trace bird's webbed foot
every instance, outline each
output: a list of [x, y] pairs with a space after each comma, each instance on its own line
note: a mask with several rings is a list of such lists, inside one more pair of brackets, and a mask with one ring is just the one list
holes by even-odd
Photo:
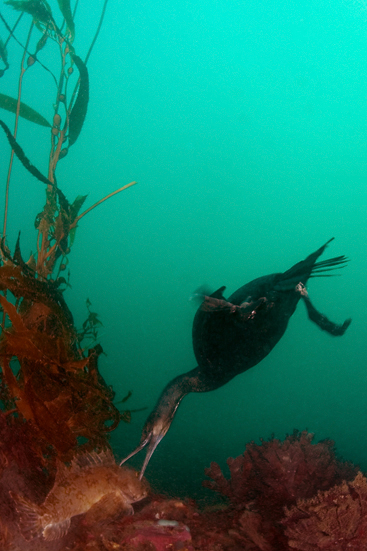
[[311, 302], [307, 292], [303, 284], [298, 284], [296, 289], [301, 295], [304, 301], [306, 306], [309, 319], [317, 325], [323, 330], [334, 336], [342, 336], [345, 332], [351, 323], [351, 318], [346, 319], [343, 324], [336, 324], [329, 320], [326, 316], [322, 314], [315, 308]]

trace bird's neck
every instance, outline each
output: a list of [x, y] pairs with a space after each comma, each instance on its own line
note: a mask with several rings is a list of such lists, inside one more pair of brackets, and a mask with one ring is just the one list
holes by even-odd
[[212, 389], [207, 387], [204, 383], [200, 381], [199, 372], [199, 367], [194, 369], [175, 378], [168, 383], [162, 392], [154, 409], [151, 413], [148, 419], [151, 422], [155, 420], [164, 418], [172, 420], [182, 399], [190, 392], [204, 392]]

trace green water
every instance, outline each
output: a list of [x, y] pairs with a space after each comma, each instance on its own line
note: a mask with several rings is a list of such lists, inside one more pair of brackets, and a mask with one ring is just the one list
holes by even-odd
[[[120, 400], [132, 389], [126, 408], [149, 408], [134, 415], [130, 426], [122, 423], [111, 439], [117, 456], [123, 458], [138, 444], [143, 423], [164, 385], [175, 376], [196, 366], [191, 343], [191, 329], [195, 308], [188, 298], [199, 285], [227, 286], [226, 297], [252, 278], [287, 269], [335, 236], [323, 259], [345, 253], [352, 260], [340, 277], [313, 279], [308, 286], [314, 305], [336, 323], [352, 317], [353, 323], [343, 338], [332, 338], [310, 322], [301, 303], [280, 343], [262, 363], [215, 392], [185, 397], [171, 428], [153, 456], [146, 475], [158, 489], [177, 495], [203, 496], [204, 469], [212, 460], [224, 465], [227, 457], [239, 455], [247, 442], [274, 435], [282, 439], [295, 428], [314, 432], [317, 439], [332, 438], [340, 454], [366, 469], [367, 392], [365, 307], [367, 174], [367, 10], [362, 1], [266, 1], [116, 2], [110, 1], [99, 39], [88, 64], [91, 84], [89, 112], [80, 138], [58, 169], [58, 184], [69, 198], [88, 193], [88, 206], [113, 190], [133, 180], [140, 182], [82, 219], [70, 259], [72, 289], [65, 295], [79, 325], [86, 317], [85, 301], [88, 297], [103, 322], [100, 341], [107, 355], [100, 360], [101, 372]], [[25, 253], [34, 247], [33, 219], [44, 202], [44, 188], [16, 162], [10, 200], [8, 242], [13, 248], [19, 228]], [[48, 158], [47, 130], [23, 121], [17, 137], [34, 164], [45, 172]], [[81, 58], [85, 56], [100, 14], [101, 3], [94, 0], [79, 8], [75, 45]], [[35, 65], [39, 81], [37, 89], [24, 83], [24, 100], [52, 120], [52, 104], [42, 99], [53, 89], [51, 78]], [[12, 65], [0, 83], [2, 93], [16, 95], [20, 49], [12, 45]], [[2, 182], [5, 187], [9, 149], [4, 136], [0, 136]], [[13, 126], [11, 114], [3, 112], [1, 117]], [[15, 20], [8, 7], [2, 6], [3, 14]], [[142, 455], [130, 463], [141, 466]]]

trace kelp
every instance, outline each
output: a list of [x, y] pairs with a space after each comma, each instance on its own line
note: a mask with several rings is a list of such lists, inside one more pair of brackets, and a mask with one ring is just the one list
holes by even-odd
[[80, 438], [84, 438], [84, 446], [90, 449], [106, 444], [106, 433], [116, 427], [121, 415], [113, 403], [113, 392], [104, 382], [98, 371], [98, 358], [102, 351], [101, 347], [93, 347], [84, 355], [73, 321], [73, 317], [56, 282], [38, 280], [21, 266], [11, 265], [8, 260], [6, 265], [0, 266], [0, 289], [10, 291], [15, 298], [15, 303], [0, 295], [1, 310], [6, 319], [0, 340], [0, 359], [2, 386], [0, 398], [21, 421], [28, 422], [36, 429], [35, 437], [41, 444], [42, 456], [47, 456], [46, 451], [50, 446], [65, 461], [80, 443]]
[[[39, 125], [47, 127], [51, 127], [51, 124], [40, 114], [32, 108], [26, 104], [20, 101], [19, 116], [27, 120], [35, 123]], [[0, 107], [13, 113], [16, 113], [18, 108], [16, 99], [4, 94], [0, 93]]]
[[[7, 194], [4, 227], [0, 242], [0, 424], [7, 435], [6, 426], [15, 433], [26, 435], [24, 447], [30, 449], [50, 474], [55, 471], [55, 460], [69, 461], [81, 447], [90, 450], [108, 446], [108, 435], [121, 421], [130, 422], [132, 410], [119, 411], [114, 402], [114, 390], [104, 381], [97, 364], [103, 351], [99, 341], [98, 330], [102, 325], [99, 315], [91, 309], [91, 302], [87, 299], [87, 318], [80, 329], [76, 328], [73, 316], [63, 294], [70, 285], [70, 274], [64, 278], [79, 221], [103, 201], [135, 183], [128, 184], [111, 193], [80, 213], [87, 196], [79, 195], [70, 202], [60, 188], [56, 178], [57, 162], [66, 155], [69, 146], [75, 144], [81, 132], [87, 113], [89, 98], [89, 80], [87, 66], [70, 45], [76, 32], [69, 0], [57, 0], [65, 23], [60, 26], [56, 23], [49, 4], [44, 0], [21, 1], [8, 0], [8, 4], [18, 11], [31, 16], [32, 21], [27, 40], [24, 45], [17, 99], [0, 94], [0, 106], [15, 114], [16, 122], [22, 117], [45, 127], [51, 127], [51, 146], [47, 176], [35, 167], [6, 123], [0, 122], [12, 150], [25, 169], [45, 185], [46, 199], [43, 208], [35, 215], [36, 251], [27, 258], [21, 249], [21, 237], [19, 233], [13, 253], [7, 245], [6, 236]], [[56, 89], [53, 124], [49, 125], [46, 118], [21, 101], [21, 78], [38, 60], [37, 55], [46, 45], [56, 43], [61, 62], [61, 70]], [[78, 68], [79, 76], [74, 92], [68, 101], [68, 84], [73, 73], [73, 64]], [[30, 40], [33, 24], [43, 33], [36, 43], [33, 55], [29, 54]], [[5, 462], [10, 465], [13, 451], [0, 447]], [[15, 38], [8, 24], [9, 40]], [[7, 62], [3, 52], [5, 48], [0, 51], [3, 61]], [[129, 392], [122, 402], [131, 397]]]
[[39, 180], [44, 183], [48, 185], [53, 185], [53, 183], [48, 180], [31, 162], [25, 154], [23, 150], [14, 137], [11, 132], [7, 125], [0, 119], [0, 125], [3, 129], [5, 133], [9, 143], [13, 150], [16, 155], [26, 169], [34, 176]]
[[53, 19], [51, 9], [48, 3], [44, 0], [6, 0], [5, 4], [12, 6], [15, 10], [27, 13], [31, 15], [34, 21], [42, 23], [46, 25], [50, 23]]
[[95, 343], [98, 339], [98, 330], [103, 324], [99, 317], [99, 316], [96, 312], [92, 312], [90, 308], [92, 304], [88, 297], [86, 301], [86, 306], [88, 311], [88, 315], [86, 319], [83, 323], [82, 327], [80, 331], [78, 331], [77, 338], [80, 343], [88, 339]]
[[88, 72], [86, 66], [78, 56], [73, 55], [73, 59], [79, 71], [80, 79], [79, 92], [69, 117], [69, 146], [73, 145], [76, 141], [80, 133], [86, 116], [89, 99], [89, 81]]
[[14, 10], [31, 15], [34, 23], [39, 30], [52, 37], [55, 38], [57, 37], [62, 40], [67, 40], [67, 37], [62, 35], [61, 31], [57, 25], [53, 16], [51, 8], [46, 0], [6, 0], [5, 4], [11, 6]]
[[4, 74], [7, 69], [8, 71], [9, 66], [8, 59], [8, 55], [7, 50], [5, 44], [1, 38], [0, 39], [0, 60], [1, 58], [5, 67], [2, 69], [0, 69], [0, 79]]
[[61, 12], [64, 17], [66, 24], [68, 32], [70, 36], [69, 40], [72, 42], [74, 38], [75, 32], [75, 25], [73, 19], [73, 17], [70, 5], [70, 0], [58, 0], [58, 4]]

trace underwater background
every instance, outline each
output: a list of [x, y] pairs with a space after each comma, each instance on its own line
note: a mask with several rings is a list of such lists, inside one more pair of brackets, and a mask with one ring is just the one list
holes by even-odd
[[[70, 258], [71, 286], [65, 296], [79, 327], [87, 316], [85, 302], [88, 297], [103, 323], [99, 337], [106, 355], [100, 358], [100, 370], [107, 383], [113, 386], [118, 402], [131, 390], [133, 395], [121, 408], [148, 408], [134, 415], [130, 424], [121, 423], [110, 439], [117, 458], [122, 458], [136, 447], [146, 418], [168, 380], [196, 366], [191, 344], [191, 329], [196, 306], [189, 298], [201, 284], [214, 290], [226, 284], [225, 297], [255, 277], [286, 270], [335, 236], [321, 260], [345, 253], [352, 261], [339, 277], [311, 279], [308, 288], [315, 307], [339, 324], [351, 316], [354, 322], [341, 339], [332, 338], [309, 321], [303, 304], [299, 305], [281, 342], [264, 361], [215, 392], [186, 396], [169, 432], [155, 452], [145, 475], [156, 489], [172, 495], [204, 498], [209, 492], [201, 487], [205, 468], [214, 460], [223, 467], [227, 457], [241, 454], [247, 442], [274, 435], [282, 439], [294, 429], [314, 431], [316, 439], [332, 438], [339, 454], [366, 469], [367, 430], [366, 317], [367, 107], [367, 7], [362, 1], [308, 2], [203, 1], [197, 2], [109, 2], [98, 42], [88, 63], [91, 87], [87, 119], [78, 142], [58, 168], [58, 183], [68, 198], [89, 193], [88, 206], [115, 189], [135, 179], [138, 184], [104, 204], [81, 221]], [[13, 250], [19, 229], [25, 256], [34, 248], [36, 234], [33, 223], [44, 202], [44, 188], [16, 160], [11, 190], [7, 241]], [[45, 129], [23, 120], [17, 138], [36, 167], [46, 171], [48, 156]], [[81, 57], [86, 54], [100, 15], [101, 3], [94, 0], [78, 7], [75, 44]], [[39, 90], [25, 84], [22, 99], [51, 120], [54, 108], [43, 99], [54, 92], [52, 80], [37, 65]], [[14, 63], [1, 81], [1, 92], [16, 96], [19, 69]], [[5, 191], [9, 146], [2, 135], [0, 172]], [[3, 16], [15, 19], [10, 9], [2, 4]], [[11, 126], [14, 116], [6, 112], [0, 115]], [[129, 462], [139, 468], [144, 452]]]

